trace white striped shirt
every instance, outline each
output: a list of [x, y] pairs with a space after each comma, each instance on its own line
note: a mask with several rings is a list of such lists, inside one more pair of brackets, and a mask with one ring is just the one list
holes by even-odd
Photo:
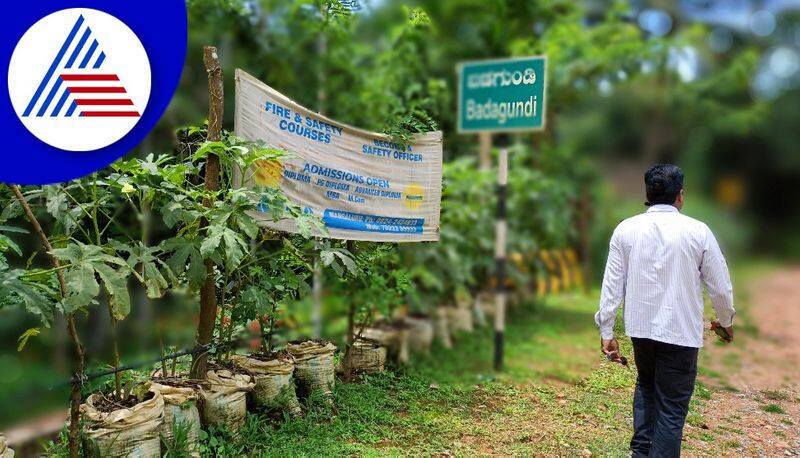
[[616, 228], [611, 239], [601, 294], [600, 307], [594, 318], [604, 340], [612, 338], [618, 307], [624, 298], [624, 318], [626, 334], [631, 337], [645, 338], [677, 345], [699, 348], [703, 346], [703, 284], [705, 284], [720, 324], [725, 327], [731, 326], [734, 314], [732, 287], [726, 262], [713, 234], [705, 224], [682, 214], [673, 205], [653, 205], [646, 212], [624, 220]]

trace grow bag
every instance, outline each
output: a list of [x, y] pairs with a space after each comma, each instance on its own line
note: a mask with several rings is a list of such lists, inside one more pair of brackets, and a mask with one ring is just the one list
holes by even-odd
[[287, 411], [294, 417], [299, 417], [302, 413], [296, 394], [292, 376], [295, 367], [294, 358], [286, 352], [276, 354], [266, 360], [251, 356], [235, 355], [231, 357], [232, 361], [251, 372], [255, 378], [255, 385], [251, 393], [252, 403], [258, 407], [274, 411]]
[[164, 400], [164, 416], [161, 431], [162, 440], [168, 444], [172, 444], [174, 440], [173, 432], [176, 428], [186, 428], [186, 447], [183, 451], [194, 457], [200, 457], [198, 443], [201, 426], [200, 417], [197, 405], [199, 394], [198, 390], [191, 386], [182, 386], [170, 385], [168, 380], [163, 383], [152, 382], [150, 390], [161, 394]]
[[164, 400], [160, 393], [154, 392], [151, 397], [129, 408], [123, 408], [107, 412], [102, 411], [98, 406], [103, 397], [99, 394], [90, 395], [85, 404], [81, 405], [81, 411], [85, 424], [85, 431], [87, 442], [88, 455], [104, 457], [127, 457], [156, 458], [160, 456], [161, 447], [160, 436], [164, 413]]
[[451, 333], [462, 332], [474, 332], [472, 311], [470, 309], [463, 307], [456, 307], [454, 308], [447, 308], [449, 328]]
[[440, 307], [436, 309], [436, 313], [434, 319], [434, 333], [435, 337], [444, 348], [452, 348], [452, 341], [450, 332], [448, 316], [449, 314], [447, 308]]
[[347, 356], [343, 360], [339, 372], [345, 373], [349, 368], [350, 374], [371, 374], [383, 371], [384, 369], [387, 356], [387, 349], [377, 341], [363, 338], [359, 338], [351, 346]]
[[482, 292], [478, 294], [476, 301], [476, 308], [480, 310], [483, 315], [489, 320], [493, 320], [495, 313], [495, 302], [496, 304], [495, 294], [491, 292]]
[[414, 316], [409, 316], [405, 318], [405, 322], [408, 327], [407, 334], [408, 347], [411, 351], [419, 353], [428, 353], [433, 340], [434, 332], [434, 327], [432, 322], [428, 317]]
[[202, 420], [207, 425], [227, 429], [231, 436], [236, 438], [245, 421], [247, 412], [246, 394], [253, 389], [255, 384], [250, 375], [239, 373], [226, 369], [208, 370], [206, 379], [201, 387], [202, 405]]
[[6, 437], [0, 434], [0, 458], [14, 458], [15, 454], [13, 450], [8, 447]]
[[407, 324], [403, 323], [399, 323], [394, 325], [388, 324], [366, 328], [362, 331], [361, 336], [366, 339], [376, 341], [387, 348], [388, 356], [394, 360], [402, 364], [408, 363], [409, 359], [409, 328]]
[[295, 377], [300, 395], [306, 397], [315, 391], [321, 391], [325, 397], [330, 399], [335, 381], [334, 362], [334, 353], [337, 347], [331, 342], [316, 340], [290, 342], [287, 346], [288, 351], [295, 359]]

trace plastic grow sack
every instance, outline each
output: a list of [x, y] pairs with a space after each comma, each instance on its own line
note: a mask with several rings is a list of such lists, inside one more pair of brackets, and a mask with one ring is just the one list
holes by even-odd
[[6, 437], [0, 434], [0, 458], [14, 458], [15, 452], [8, 446]]
[[430, 318], [410, 316], [405, 318], [405, 322], [408, 326], [407, 334], [408, 348], [413, 352], [427, 354], [430, 350], [434, 335], [434, 328], [433, 323]]
[[102, 457], [120, 457], [155, 458], [160, 457], [161, 449], [160, 433], [163, 421], [164, 411], [164, 400], [160, 393], [154, 392], [152, 397], [129, 408], [124, 408], [108, 412], [104, 412], [95, 407], [100, 398], [100, 394], [94, 394], [88, 397], [86, 403], [81, 405], [81, 411], [85, 424], [85, 432], [88, 442], [89, 455], [98, 454]]
[[449, 317], [448, 309], [444, 307], [440, 307], [436, 309], [436, 313], [434, 319], [434, 336], [444, 348], [452, 348], [452, 341], [450, 331], [448, 315]]
[[231, 436], [236, 438], [245, 422], [247, 411], [246, 394], [252, 390], [255, 384], [250, 375], [233, 372], [227, 369], [208, 370], [206, 379], [201, 386], [202, 408], [202, 419], [205, 425], [226, 429]]
[[267, 361], [242, 355], [233, 355], [231, 358], [234, 363], [250, 371], [255, 378], [255, 385], [251, 393], [251, 398], [256, 406], [271, 410], [286, 411], [295, 417], [301, 416], [302, 412], [296, 395], [294, 383], [292, 377], [295, 367], [294, 358], [288, 353]]
[[472, 311], [468, 308], [460, 307], [456, 307], [452, 308], [447, 308], [448, 312], [448, 320], [449, 328], [452, 334], [459, 332], [472, 332], [474, 331]]
[[161, 431], [161, 436], [165, 442], [170, 443], [174, 441], [173, 433], [175, 428], [186, 428], [186, 452], [195, 457], [200, 457], [198, 443], [201, 427], [200, 415], [197, 406], [199, 395], [198, 389], [187, 386], [175, 386], [153, 382], [149, 390], [159, 392], [164, 400], [164, 416]]
[[365, 328], [360, 335], [366, 339], [376, 341], [387, 348], [388, 355], [396, 361], [402, 364], [407, 364], [409, 360], [409, 332], [408, 325], [404, 325], [398, 326], [389, 325]]
[[301, 395], [307, 396], [316, 391], [321, 391], [328, 399], [332, 398], [332, 391], [335, 382], [334, 359], [334, 354], [336, 347], [333, 343], [311, 340], [299, 342], [292, 342], [287, 345], [287, 350], [295, 358], [295, 377]]
[[384, 370], [387, 356], [387, 348], [376, 341], [362, 338], [356, 340], [351, 346], [347, 358], [342, 358], [340, 372], [344, 372], [349, 368], [352, 374], [373, 374]]

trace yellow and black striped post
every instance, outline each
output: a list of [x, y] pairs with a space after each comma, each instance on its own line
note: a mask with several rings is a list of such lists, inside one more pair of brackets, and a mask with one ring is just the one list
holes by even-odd
[[508, 149], [504, 147], [499, 150], [497, 185], [497, 207], [495, 253], [497, 286], [496, 287], [496, 306], [494, 319], [495, 345], [494, 364], [495, 370], [502, 370], [503, 366], [505, 319], [506, 291], [505, 283], [506, 265], [506, 241], [507, 235], [506, 206], [508, 175]]

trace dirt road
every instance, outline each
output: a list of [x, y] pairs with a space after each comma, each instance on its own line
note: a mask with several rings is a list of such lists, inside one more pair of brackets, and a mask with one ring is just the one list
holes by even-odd
[[703, 403], [702, 416], [687, 427], [688, 441], [693, 454], [701, 455], [710, 450], [720, 450], [720, 445], [729, 455], [772, 456], [800, 456], [800, 266], [775, 271], [757, 278], [745, 289], [747, 308], [743, 307], [736, 320], [736, 341], [734, 345], [718, 345], [709, 334], [703, 358], [703, 366], [707, 368], [701, 378], [710, 386], [717, 388], [711, 398]]

